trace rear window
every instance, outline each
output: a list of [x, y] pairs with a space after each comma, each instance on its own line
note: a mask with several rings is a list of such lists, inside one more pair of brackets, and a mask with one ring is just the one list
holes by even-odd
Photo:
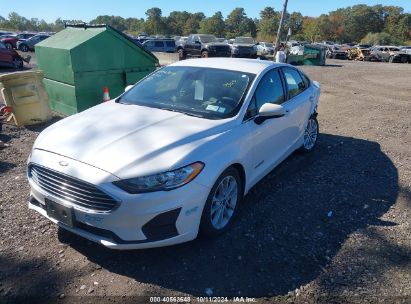
[[168, 47], [175, 47], [175, 41], [166, 41], [167, 48]]

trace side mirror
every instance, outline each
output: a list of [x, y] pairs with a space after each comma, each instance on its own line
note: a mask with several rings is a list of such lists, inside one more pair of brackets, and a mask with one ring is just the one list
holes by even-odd
[[133, 86], [134, 85], [130, 85], [126, 86], [126, 87], [124, 91], [125, 92], [126, 92], [132, 88]]
[[268, 119], [283, 117], [286, 113], [286, 111], [284, 107], [280, 105], [271, 103], [264, 103], [259, 110], [257, 117], [256, 116], [255, 121], [258, 124], [264, 123], [263, 122]]

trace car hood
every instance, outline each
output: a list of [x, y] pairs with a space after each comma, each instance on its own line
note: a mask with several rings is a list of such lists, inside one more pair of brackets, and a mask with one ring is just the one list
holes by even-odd
[[208, 42], [210, 43], [205, 43], [205, 45], [212, 46], [227, 46], [228, 48], [228, 44], [219, 42]]
[[251, 48], [254, 47], [255, 44], [238, 43], [233, 43], [233, 46], [249, 47]]
[[211, 120], [190, 116], [180, 113], [134, 105], [126, 105], [110, 101], [92, 108], [83, 112], [64, 119], [54, 124], [43, 131], [36, 140], [34, 148], [48, 151], [83, 162], [111, 173], [121, 178], [137, 177], [165, 171], [186, 165], [200, 159], [192, 159], [190, 153], [215, 137], [231, 128], [233, 120]]
[[3, 41], [3, 43], [17, 41], [17, 38], [3, 38], [1, 39], [0, 39], [2, 43]]

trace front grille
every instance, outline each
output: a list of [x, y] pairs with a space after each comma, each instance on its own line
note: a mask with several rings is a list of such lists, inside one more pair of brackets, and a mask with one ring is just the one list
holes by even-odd
[[29, 168], [29, 177], [44, 191], [49, 194], [78, 206], [97, 211], [110, 211], [116, 206], [118, 202], [108, 195], [94, 186], [94, 185], [47, 168], [35, 165], [31, 165]]
[[253, 51], [253, 48], [252, 47], [240, 46], [238, 48], [240, 52], [249, 53]]
[[230, 50], [229, 46], [215, 46], [216, 53], [217, 52], [230, 52]]

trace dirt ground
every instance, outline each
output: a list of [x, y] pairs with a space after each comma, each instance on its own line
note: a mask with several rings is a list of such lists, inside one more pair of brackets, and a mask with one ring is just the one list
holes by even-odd
[[[320, 135], [317, 149], [308, 155], [294, 154], [253, 188], [246, 198], [239, 219], [228, 233], [215, 240], [200, 239], [181, 245], [164, 248], [123, 252], [110, 250], [63, 231], [35, 212], [28, 210], [29, 187], [26, 178], [26, 161], [35, 138], [45, 126], [22, 128], [4, 126], [0, 139], [11, 145], [0, 152], [0, 302], [51, 302], [147, 303], [150, 296], [187, 296], [194, 302], [206, 296], [242, 296], [255, 297], [257, 302], [266, 303], [411, 303], [411, 80], [411, 65], [330, 60], [325, 67], [301, 67], [311, 78], [320, 82], [322, 87], [319, 111]], [[179, 302], [185, 298], [163, 298], [164, 301]]]

